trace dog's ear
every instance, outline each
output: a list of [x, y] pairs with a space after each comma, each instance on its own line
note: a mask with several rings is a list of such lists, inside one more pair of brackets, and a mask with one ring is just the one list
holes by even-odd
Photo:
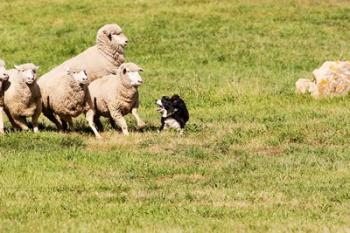
[[171, 99], [173, 103], [177, 103], [180, 99], [179, 95], [176, 94], [172, 96]]

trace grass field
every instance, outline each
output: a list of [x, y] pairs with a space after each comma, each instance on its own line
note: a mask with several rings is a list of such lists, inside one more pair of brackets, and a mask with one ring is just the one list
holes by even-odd
[[[136, 132], [134, 119], [127, 117], [132, 133], [128, 138], [110, 129], [103, 133], [104, 140], [96, 141], [82, 118], [77, 119], [75, 132], [64, 134], [52, 130], [53, 126], [41, 116], [41, 121], [50, 127], [38, 134], [26, 132], [12, 132], [0, 138], [0, 232], [350, 232], [350, 106], [349, 97], [316, 101], [307, 96], [295, 96], [294, 83], [299, 77], [311, 77], [311, 71], [327, 60], [350, 60], [350, 3], [346, 0], [222, 0], [218, 1], [202, 0], [117, 0], [2, 0], [0, 4], [0, 57], [7, 61], [8, 66], [26, 62], [33, 62], [41, 66], [40, 75], [95, 43], [96, 29], [107, 23], [116, 22], [122, 27], [129, 40], [126, 58], [144, 67], [143, 77], [146, 83], [140, 88], [141, 102], [140, 113], [149, 125], [144, 132]], [[153, 101], [160, 96], [179, 93], [187, 102], [191, 116], [185, 135], [181, 136], [173, 132], [159, 134], [154, 130], [161, 123]]]

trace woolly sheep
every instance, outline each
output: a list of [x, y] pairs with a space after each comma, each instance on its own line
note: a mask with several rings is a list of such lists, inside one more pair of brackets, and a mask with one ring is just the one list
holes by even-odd
[[4, 108], [5, 112], [13, 126], [19, 128], [23, 130], [28, 130], [27, 122], [26, 121], [26, 117], [32, 117], [32, 123], [34, 132], [38, 132], [38, 118], [41, 112], [41, 96], [39, 87], [36, 82], [36, 73], [39, 67], [31, 63], [23, 64], [24, 65], [15, 66], [15, 69], [8, 70], [9, 79], [4, 86]]
[[93, 123], [93, 112], [88, 91], [88, 77], [86, 71], [80, 68], [68, 68], [65, 75], [61, 77], [54, 77], [48, 82], [44, 79], [39, 79], [38, 83], [40, 87], [42, 95], [43, 114], [56, 125], [59, 130], [67, 130], [67, 121], [71, 129], [73, 125], [72, 118], [78, 116], [84, 112], [86, 113], [86, 118], [89, 123], [89, 125], [97, 138], [101, 137], [97, 131]]
[[101, 116], [109, 118], [112, 125], [114, 127], [115, 123], [121, 128], [124, 135], [128, 135], [128, 130], [126, 122], [123, 116], [131, 112], [137, 121], [137, 125], [140, 129], [145, 126], [145, 124], [138, 115], [139, 99], [138, 87], [144, 82], [138, 73], [144, 70], [134, 63], [123, 63], [117, 70], [115, 75], [109, 75], [100, 79], [96, 80], [89, 85], [89, 89], [95, 115], [94, 117], [94, 121], [98, 128], [102, 130], [102, 125], [99, 119]]
[[3, 87], [8, 80], [9, 78], [8, 72], [7, 72], [5, 67], [5, 63], [4, 61], [0, 59], [0, 134], [3, 134], [4, 132], [4, 123], [3, 119], [4, 105], [4, 91]]
[[107, 24], [98, 30], [97, 35], [96, 45], [89, 48], [83, 52], [76, 56], [66, 61], [62, 64], [56, 67], [47, 73], [43, 75], [40, 79], [48, 80], [52, 78], [61, 77], [67, 74], [65, 71], [66, 67], [85, 67], [88, 74], [89, 82], [102, 77], [109, 74], [118, 67], [125, 61], [124, 56], [124, 49], [128, 42], [127, 37], [123, 33], [121, 28], [116, 24]]

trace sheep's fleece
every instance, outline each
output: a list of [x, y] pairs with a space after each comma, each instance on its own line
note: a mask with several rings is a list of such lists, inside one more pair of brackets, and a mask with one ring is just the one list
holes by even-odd
[[84, 112], [85, 108], [86, 100], [87, 84], [82, 84], [73, 78], [71, 74], [78, 73], [83, 69], [69, 68], [64, 76], [60, 77], [53, 77], [50, 83], [45, 80], [39, 79], [38, 83], [40, 87], [42, 98], [43, 112], [52, 111], [59, 115], [65, 115], [73, 117], [77, 117], [79, 115]]
[[32, 117], [32, 122], [35, 132], [38, 132], [37, 121], [39, 116], [41, 112], [41, 95], [39, 87], [36, 82], [36, 72], [39, 67], [31, 63], [27, 64], [16, 66], [16, 69], [12, 69], [8, 71], [9, 79], [4, 86], [4, 99], [5, 111], [7, 115], [13, 126], [19, 128], [27, 131], [28, 127], [24, 117]]
[[3, 134], [4, 132], [4, 122], [3, 117], [4, 111], [3, 113], [4, 101], [4, 92], [3, 85], [9, 78], [8, 74], [5, 67], [5, 63], [4, 61], [0, 59], [0, 134]]
[[93, 114], [92, 105], [87, 85], [88, 85], [88, 79], [86, 71], [81, 68], [68, 68], [64, 76], [60, 77], [53, 77], [50, 83], [39, 79], [38, 83], [40, 87], [42, 95], [42, 100], [43, 112], [46, 117], [54, 123], [55, 123], [58, 129], [67, 130], [67, 121], [71, 128], [73, 123], [72, 118], [84, 113], [86, 114], [86, 118], [97, 139], [101, 137], [98, 133], [93, 123]]
[[124, 48], [127, 44], [128, 41], [126, 36], [123, 33], [121, 28], [116, 24], [107, 24], [98, 30], [97, 35], [96, 45], [89, 48], [83, 52], [76, 56], [66, 61], [62, 64], [56, 67], [47, 73], [43, 75], [40, 79], [48, 81], [53, 77], [61, 77], [65, 75], [65, 72], [68, 67], [85, 67], [88, 74], [89, 82], [102, 77], [111, 73], [125, 61], [124, 54]]
[[[4, 61], [0, 59], [0, 107], [3, 107], [4, 103], [4, 99], [3, 98], [4, 90], [3, 86], [5, 82], [9, 79], [8, 72], [7, 72], [5, 67], [5, 63]], [[0, 113], [1, 115], [1, 111]]]
[[136, 118], [138, 127], [141, 128], [145, 126], [145, 124], [138, 115], [137, 111], [139, 104], [139, 97], [138, 88], [143, 82], [138, 73], [143, 70], [139, 66], [133, 63], [125, 63], [120, 66], [116, 72], [116, 75], [109, 75], [103, 78], [96, 80], [89, 85], [89, 89], [92, 103], [94, 108], [95, 115], [94, 120], [100, 130], [102, 126], [99, 117], [101, 116], [109, 118], [113, 126], [114, 122], [121, 127], [124, 135], [128, 134], [126, 122], [123, 116], [131, 112], [134, 117]]

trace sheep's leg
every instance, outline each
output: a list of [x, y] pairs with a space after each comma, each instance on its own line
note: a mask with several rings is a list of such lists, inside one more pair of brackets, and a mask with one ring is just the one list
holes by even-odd
[[27, 123], [25, 119], [26, 118], [23, 118], [19, 116], [13, 116], [13, 120], [19, 129], [20, 128], [22, 130], [27, 130], [30, 128], [27, 125]]
[[100, 120], [100, 116], [96, 114], [95, 113], [94, 118], [93, 120], [98, 130], [99, 131], [103, 132], [104, 130], [103, 126]]
[[39, 132], [38, 123], [38, 119], [42, 111], [42, 106], [41, 102], [37, 104], [37, 107], [35, 112], [33, 116], [32, 115], [32, 119], [33, 131], [36, 132], [34, 133]]
[[101, 135], [100, 135], [95, 127], [94, 120], [94, 111], [91, 109], [87, 111], [86, 114], [86, 119], [88, 122], [90, 127], [93, 131], [95, 135], [95, 137], [99, 139], [102, 138]]
[[111, 110], [110, 113], [111, 111], [111, 116], [118, 126], [122, 129], [122, 133], [125, 135], [129, 135], [127, 124], [125, 119], [119, 111], [115, 110]]
[[109, 121], [113, 129], [117, 129], [117, 126], [113, 118], [111, 117], [109, 117]]
[[43, 113], [49, 120], [55, 124], [58, 130], [62, 130], [63, 127], [62, 126], [61, 122], [59, 122], [59, 121], [53, 113], [53, 112], [48, 110], [44, 110]]
[[62, 129], [63, 131], [67, 131], [68, 129], [67, 121], [66, 121], [61, 118], [60, 119], [62, 125]]
[[0, 107], [0, 134], [4, 134], [4, 128], [3, 113], [3, 107]]
[[[73, 124], [72, 117], [68, 116], [60, 116], [60, 119], [62, 123], [62, 127], [64, 131], [67, 131], [68, 129], [71, 130], [73, 129]], [[67, 124], [68, 122], [68, 126]]]
[[69, 129], [72, 130], [73, 128], [73, 122], [72, 117], [68, 117], [67, 121], [69, 126]]
[[19, 127], [15, 122], [13, 119], [13, 118], [8, 109], [4, 108], [4, 111], [8, 118], [12, 126], [12, 127], [16, 128], [20, 128]]
[[137, 125], [139, 129], [143, 129], [146, 125], [145, 123], [140, 117], [138, 113], [138, 109], [137, 108], [133, 108], [132, 110], [132, 114], [136, 120], [137, 121]]

